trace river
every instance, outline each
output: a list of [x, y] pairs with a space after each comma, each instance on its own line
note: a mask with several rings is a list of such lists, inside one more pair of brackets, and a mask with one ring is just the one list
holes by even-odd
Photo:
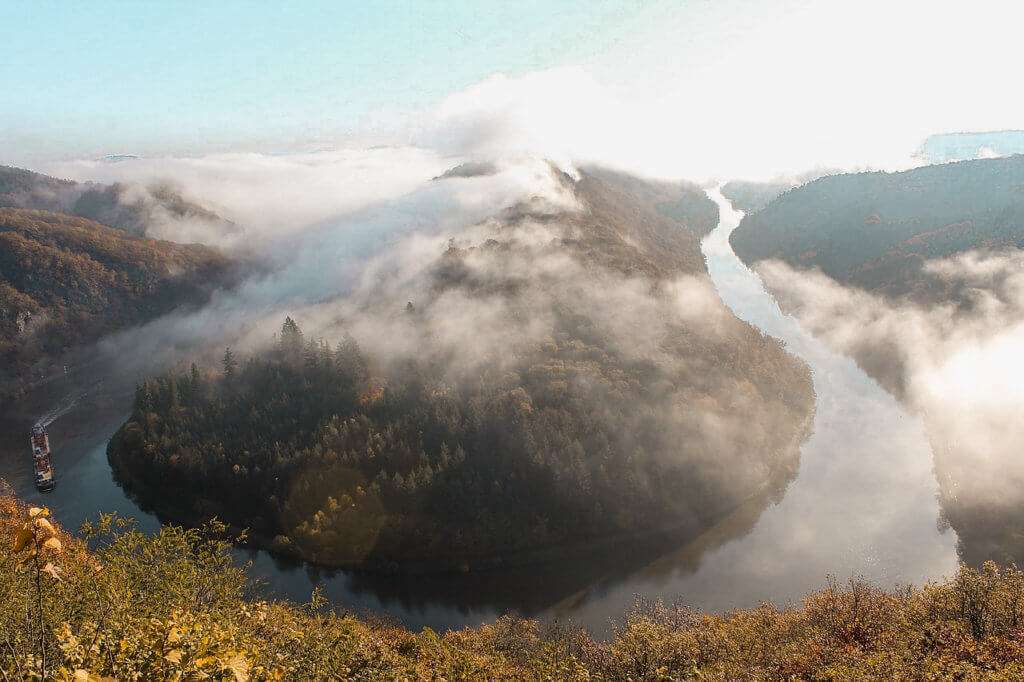
[[[268, 596], [305, 601], [316, 584], [324, 583], [326, 597], [343, 608], [390, 615], [415, 630], [426, 625], [438, 630], [477, 625], [510, 610], [545, 620], [572, 620], [600, 634], [639, 596], [681, 601], [696, 608], [717, 611], [753, 606], [766, 599], [784, 606], [825, 584], [826, 576], [864, 576], [880, 586], [892, 587], [952, 574], [958, 565], [955, 532], [941, 526], [931, 451], [920, 418], [906, 411], [848, 358], [831, 352], [781, 312], [759, 280], [733, 253], [727, 238], [742, 218], [715, 189], [708, 193], [720, 206], [721, 223], [702, 243], [710, 274], [724, 302], [740, 317], [781, 340], [812, 368], [818, 403], [811, 436], [803, 443], [798, 476], [775, 505], [740, 510], [701, 537], [667, 554], [598, 565], [583, 562], [494, 573], [427, 577], [374, 576], [323, 569], [276, 559], [263, 551], [236, 550], [240, 560], [253, 562], [251, 573]], [[125, 419], [135, 377], [106, 377], [90, 381], [58, 379], [0, 418], [0, 474], [21, 498], [49, 505], [57, 519], [71, 528], [105, 510], [137, 519], [142, 530], [155, 531], [160, 521], [137, 506], [113, 480], [105, 453], [107, 440]], [[54, 420], [49, 426], [59, 486], [44, 497], [33, 489], [28, 465], [28, 427], [44, 413]]]

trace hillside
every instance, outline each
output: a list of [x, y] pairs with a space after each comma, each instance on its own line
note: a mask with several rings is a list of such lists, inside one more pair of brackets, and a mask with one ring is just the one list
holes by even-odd
[[627, 174], [602, 168], [588, 168], [586, 174], [629, 193], [634, 199], [646, 204], [662, 214], [676, 221], [700, 239], [707, 235], [717, 226], [719, 218], [717, 206], [698, 185], [687, 182], [669, 182], [638, 178]]
[[833, 279], [894, 298], [916, 290], [924, 297], [931, 282], [922, 272], [923, 262], [975, 248], [1024, 248], [1024, 155], [1001, 159], [969, 161], [914, 169], [899, 173], [864, 173], [823, 177], [784, 194], [759, 211], [745, 217], [730, 239], [738, 256], [748, 264], [774, 257], [798, 268], [817, 267]]
[[772, 183], [763, 183], [744, 181], [731, 181], [724, 184], [721, 189], [723, 196], [729, 200], [734, 209], [748, 213], [753, 213], [761, 210], [782, 194], [792, 188], [792, 184]]
[[155, 184], [147, 187], [116, 184], [79, 183], [58, 179], [23, 169], [0, 165], [0, 207], [45, 210], [88, 219], [141, 236], [153, 236], [154, 227], [164, 221], [186, 221], [200, 223], [217, 232], [227, 233], [236, 230], [234, 223], [201, 206], [187, 200], [173, 188], [167, 185]]
[[211, 290], [227, 271], [228, 261], [212, 249], [197, 245], [182, 245], [137, 237], [89, 220], [46, 211], [0, 208], [0, 390], [6, 390], [19, 381], [48, 373], [47, 362], [56, 362], [69, 350], [86, 346], [112, 330], [149, 320], [182, 304], [198, 304], [207, 300]]
[[713, 291], [695, 235], [632, 194], [590, 175], [558, 178], [579, 210], [537, 201], [511, 207], [424, 255], [414, 239], [415, 267], [403, 245], [397, 243], [363, 288], [332, 303], [334, 345], [304, 335], [290, 318], [269, 350], [247, 359], [228, 360], [217, 374], [201, 371], [158, 377], [140, 386], [134, 413], [110, 447], [108, 456], [119, 479], [146, 505], [168, 518], [194, 525], [213, 515], [251, 531], [252, 541], [323, 564], [403, 571], [468, 569], [530, 560], [538, 552], [602, 543], [633, 542], [668, 534], [676, 540], [693, 536], [748, 499], [779, 492], [795, 473], [800, 442], [810, 421], [814, 398], [808, 369], [774, 340], [733, 316]]
[[413, 632], [375, 616], [330, 609], [316, 592], [306, 605], [255, 598], [246, 567], [234, 563], [221, 525], [188, 531], [166, 526], [154, 537], [136, 532], [128, 520], [108, 516], [86, 526], [82, 540], [67, 533], [46, 512], [0, 495], [0, 597], [9, 608], [0, 609], [0, 668], [8, 679], [72, 679], [351, 680], [412, 679], [433, 680], [767, 680], [1020, 679], [1024, 672], [1023, 601], [1024, 575], [1014, 569], [961, 570], [954, 578], [888, 593], [857, 580], [808, 595], [800, 605], [781, 608], [771, 604], [721, 615], [701, 614], [678, 604], [638, 602], [620, 618], [608, 641], [596, 641], [584, 630], [563, 623], [546, 626], [510, 614], [470, 630]]

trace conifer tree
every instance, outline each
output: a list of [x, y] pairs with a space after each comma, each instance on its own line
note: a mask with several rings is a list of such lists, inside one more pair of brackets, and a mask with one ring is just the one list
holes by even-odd
[[238, 364], [230, 347], [226, 347], [222, 360], [224, 375], [227, 379], [233, 379], [236, 374]]

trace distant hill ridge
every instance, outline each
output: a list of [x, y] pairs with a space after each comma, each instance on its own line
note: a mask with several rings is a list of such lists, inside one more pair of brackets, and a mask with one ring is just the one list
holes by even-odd
[[[816, 268], [843, 285], [847, 308], [833, 309], [835, 298], [826, 290], [791, 286], [804, 275], [777, 275], [782, 269], [764, 268], [765, 280], [783, 310], [794, 315], [808, 330], [854, 358], [863, 370], [896, 396], [922, 409], [932, 448], [944, 520], [957, 531], [961, 558], [974, 566], [989, 558], [1020, 563], [1024, 556], [1024, 495], [995, 494], [999, 482], [1020, 480], [1019, 449], [1012, 441], [1014, 398], [1001, 395], [983, 377], [975, 387], [966, 379], [930, 387], [935, 376], [928, 368], [929, 352], [958, 330], [971, 330], [979, 336], [944, 350], [946, 354], [984, 349], [985, 339], [1000, 339], [1019, 322], [1022, 303], [1016, 284], [1024, 241], [1024, 155], [1005, 158], [976, 160], [923, 167], [899, 173], [862, 173], [825, 177], [783, 194], [760, 211], [746, 216], [730, 239], [739, 257], [752, 266], [766, 259], [780, 259], [798, 270]], [[965, 395], [985, 389], [1009, 406], [1010, 417], [980, 410]], [[860, 313], [863, 329], [843, 318], [848, 313]], [[1007, 365], [1005, 373], [1011, 377], [1016, 368]], [[875, 295], [860, 298], [858, 289]]]
[[[214, 287], [226, 282], [230, 261], [214, 249], [200, 245], [184, 245], [137, 236], [146, 230], [146, 212], [120, 203], [122, 187], [82, 185], [4, 166], [0, 171], [0, 400], [27, 381], [49, 375], [67, 352], [90, 345], [106, 333], [152, 319], [181, 305], [205, 303]], [[167, 206], [186, 212], [204, 210], [160, 192]], [[101, 215], [116, 226], [54, 210], [66, 207], [79, 213]]]
[[924, 261], [979, 247], [1024, 247], [1024, 155], [1009, 158], [966, 161], [918, 168], [898, 173], [876, 172], [827, 176], [785, 193], [759, 211], [746, 216], [730, 238], [737, 255], [748, 264], [776, 257], [795, 267], [818, 267], [834, 279], [893, 297], [909, 292], [919, 277]]
[[24, 169], [0, 165], [0, 207], [46, 210], [88, 219], [141, 236], [151, 236], [151, 228], [155, 221], [165, 216], [171, 219], [201, 221], [222, 233], [236, 230], [235, 224], [221, 217], [214, 212], [187, 200], [171, 186], [158, 183], [144, 187], [121, 184], [78, 183], [70, 180], [59, 179]]

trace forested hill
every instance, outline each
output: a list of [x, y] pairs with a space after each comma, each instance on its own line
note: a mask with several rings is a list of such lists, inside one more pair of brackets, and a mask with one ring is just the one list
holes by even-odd
[[776, 257], [795, 267], [818, 267], [834, 279], [889, 296], [899, 296], [922, 284], [921, 267], [926, 260], [980, 247], [1024, 247], [1024, 155], [1007, 158], [969, 161], [919, 168], [899, 173], [874, 172], [823, 177], [783, 195], [758, 212], [745, 217], [730, 239], [738, 256], [748, 264]]
[[56, 360], [66, 351], [89, 344], [108, 332], [158, 316], [183, 303], [202, 303], [227, 270], [228, 261], [212, 249], [197, 245], [182, 245], [137, 237], [89, 220], [46, 211], [0, 208], [0, 394], [18, 380], [47, 373], [46, 360]]
[[721, 190], [724, 197], [729, 200], [734, 209], [748, 213], [753, 213], [761, 210], [782, 194], [792, 188], [794, 184], [774, 183], [764, 183], [744, 181], [731, 181], [724, 184]]
[[633, 542], [671, 532], [675, 544], [701, 531], [743, 502], [777, 495], [796, 471], [799, 444], [809, 425], [814, 399], [809, 370], [774, 340], [733, 316], [713, 291], [695, 235], [624, 190], [586, 174], [577, 182], [560, 178], [582, 209], [573, 210], [536, 201], [511, 208], [442, 245], [411, 267], [401, 243], [393, 248], [400, 273], [383, 266], [366, 286], [331, 305], [340, 322], [326, 342], [306, 335], [289, 318], [271, 348], [246, 359], [226, 355], [222, 368], [155, 377], [139, 387], [134, 413], [107, 451], [117, 477], [144, 503], [170, 519], [196, 524], [211, 516], [251, 529], [252, 541], [323, 564], [394, 570], [468, 569], [529, 560], [538, 552], [602, 542]]
[[0, 165], [0, 207], [46, 210], [91, 220], [141, 236], [152, 235], [152, 229], [157, 222], [169, 220], [197, 222], [216, 232], [227, 233], [236, 229], [235, 224], [219, 216], [214, 212], [187, 200], [177, 191], [168, 185], [156, 184], [144, 187], [119, 184], [78, 183], [51, 177], [23, 169]]
[[633, 199], [647, 204], [660, 213], [674, 220], [691, 232], [699, 239], [709, 233], [717, 226], [719, 219], [718, 207], [699, 186], [690, 182], [682, 181], [671, 182], [643, 179], [619, 172], [603, 168], [589, 168], [584, 176], [599, 179], [605, 184], [617, 187], [630, 195]]

